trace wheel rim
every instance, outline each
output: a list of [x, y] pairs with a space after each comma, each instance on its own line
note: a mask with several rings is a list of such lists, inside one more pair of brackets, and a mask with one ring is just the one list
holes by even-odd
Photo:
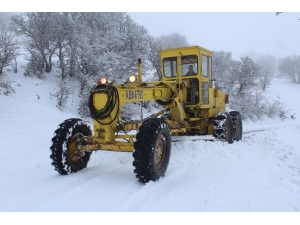
[[82, 157], [84, 156], [84, 152], [79, 149], [79, 146], [83, 137], [83, 134], [79, 133], [78, 133], [74, 135], [71, 140], [68, 149], [68, 155], [71, 161], [72, 160], [73, 162], [77, 162], [81, 161]]
[[163, 163], [165, 156], [166, 148], [166, 144], [165, 137], [162, 135], [160, 135], [157, 140], [156, 147], [155, 145], [154, 160], [154, 165], [155, 169], [160, 169], [163, 164]]

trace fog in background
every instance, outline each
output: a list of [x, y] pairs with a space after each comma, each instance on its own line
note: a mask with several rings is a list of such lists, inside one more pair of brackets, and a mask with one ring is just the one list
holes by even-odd
[[156, 37], [162, 35], [167, 35], [174, 32], [185, 35], [189, 44], [194, 45], [198, 45], [216, 51], [231, 51], [233, 58], [238, 59], [240, 56], [260, 54], [269, 54], [280, 58], [296, 54], [300, 54], [300, 43], [299, 39], [300, 27], [300, 12], [294, 13], [282, 13], [276, 16], [276, 12], [269, 12], [265, 13], [259, 12], [215, 12], [217, 13], [209, 12], [208, 13], [202, 12], [145, 12], [133, 12], [128, 14], [139, 24], [142, 25], [148, 30], [149, 34]]

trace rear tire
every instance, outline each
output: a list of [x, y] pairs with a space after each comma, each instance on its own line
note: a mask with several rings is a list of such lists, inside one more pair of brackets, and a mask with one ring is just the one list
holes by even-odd
[[231, 117], [229, 113], [227, 112], [223, 112], [217, 114], [214, 119], [214, 132], [213, 136], [217, 139], [221, 139], [226, 141], [230, 144], [233, 143], [233, 125]]
[[81, 151], [78, 147], [78, 141], [84, 136], [91, 136], [91, 131], [89, 126], [85, 122], [80, 119], [73, 118], [66, 120], [60, 124], [58, 129], [55, 131], [55, 135], [52, 139], [52, 145], [50, 148], [53, 153], [49, 156], [52, 160], [52, 164], [57, 172], [63, 175], [65, 175], [76, 172], [85, 168], [86, 168], [88, 162], [90, 158], [91, 152], [85, 152]]
[[165, 175], [169, 162], [171, 150], [171, 142], [170, 129], [167, 123], [163, 119], [159, 118], [152, 118], [143, 122], [136, 137], [136, 141], [134, 144], [135, 149], [133, 153], [134, 160], [132, 165], [135, 167], [134, 171], [136, 174], [136, 176], [140, 181], [145, 183], [151, 181], [149, 180], [155, 181]]
[[238, 141], [242, 139], [242, 123], [241, 114], [237, 111], [231, 111], [230, 114], [232, 119], [233, 125], [233, 139], [236, 141]]

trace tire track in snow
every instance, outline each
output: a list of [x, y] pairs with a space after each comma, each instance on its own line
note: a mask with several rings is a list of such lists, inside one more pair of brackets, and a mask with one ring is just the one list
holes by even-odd
[[[118, 206], [114, 211], [122, 211], [126, 210], [133, 211], [172, 211], [185, 210], [189, 208], [188, 203], [184, 206], [182, 204], [183, 202], [187, 202], [182, 199], [178, 200], [178, 204], [172, 206], [168, 205], [169, 199], [172, 199], [171, 203], [179, 196], [175, 193], [181, 192], [180, 190], [186, 190], [182, 191], [188, 193], [187, 187], [191, 187], [191, 181], [195, 186], [201, 184], [201, 179], [199, 182], [199, 174], [203, 167], [203, 160], [206, 165], [210, 162], [205, 162], [206, 159], [200, 157], [193, 161], [193, 152], [187, 155], [187, 159], [181, 160], [179, 154], [185, 154], [185, 152], [180, 152], [176, 149], [176, 155], [171, 153], [171, 157], [168, 170], [167, 171], [166, 176], [162, 178], [156, 182], [151, 181], [141, 188], [135, 193], [127, 198], [122, 204]], [[214, 188], [219, 186], [220, 181], [216, 181], [219, 183], [210, 185], [209, 191], [213, 192]], [[203, 202], [209, 203], [210, 199], [205, 197], [205, 199]], [[157, 205], [154, 209], [148, 206]], [[184, 160], [188, 161], [190, 163], [186, 163]], [[163, 190], [170, 190], [167, 192]], [[187, 195], [188, 198], [192, 196]]]
[[[55, 211], [55, 206], [58, 204], [62, 204], [66, 203], [71, 199], [76, 202], [76, 200], [72, 199], [72, 196], [76, 195], [80, 196], [84, 195], [86, 190], [93, 189], [94, 191], [94, 187], [103, 184], [107, 184], [104, 180], [110, 179], [119, 171], [124, 169], [122, 165], [96, 164], [92, 166], [89, 166], [85, 169], [76, 173], [71, 174], [66, 176], [57, 174], [58, 175], [53, 177], [48, 181], [54, 180], [55, 185], [48, 184], [48, 187], [42, 186], [45, 190], [42, 195], [38, 196], [34, 196], [34, 199], [28, 200], [26, 205], [12, 210], [14, 211]], [[57, 184], [57, 179], [62, 179], [58, 186]], [[78, 208], [83, 210], [85, 209], [79, 205]], [[70, 211], [67, 207], [65, 211]], [[57, 173], [55, 170], [53, 173]]]

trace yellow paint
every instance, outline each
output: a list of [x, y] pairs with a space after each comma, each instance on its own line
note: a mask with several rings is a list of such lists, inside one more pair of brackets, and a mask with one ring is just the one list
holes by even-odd
[[[143, 121], [123, 122], [118, 120], [121, 118], [121, 110], [124, 104], [128, 102], [155, 101], [165, 103], [164, 107], [170, 111], [171, 118], [166, 118], [171, 130], [174, 135], [179, 135], [192, 133], [197, 135], [206, 134], [212, 134], [213, 130], [212, 120], [217, 113], [225, 111], [225, 94], [219, 90], [211, 86], [210, 76], [211, 70], [211, 62], [212, 52], [204, 48], [197, 46], [191, 46], [189, 47], [163, 50], [159, 51], [160, 55], [163, 75], [161, 81], [146, 82], [142, 83], [142, 69], [140, 60], [138, 64], [138, 72], [137, 81], [133, 84], [120, 84], [112, 85], [117, 89], [118, 95], [118, 103], [112, 111], [109, 117], [101, 120], [94, 119], [94, 136], [90, 137], [90, 146], [82, 146], [83, 151], [109, 150], [114, 151], [129, 152], [134, 150], [133, 144], [135, 139], [135, 134], [120, 134], [120, 130], [126, 132], [133, 130], [138, 130]], [[97, 110], [103, 110], [107, 105], [108, 95], [103, 91], [98, 90], [93, 95], [93, 104]], [[175, 76], [164, 76], [163, 62], [164, 58], [173, 58], [177, 71], [172, 70]], [[187, 56], [191, 56], [191, 63], [197, 63], [197, 70], [196, 74], [189, 75], [183, 74], [184, 64], [187, 65]], [[165, 112], [162, 110], [154, 114], [150, 117], [157, 117]], [[117, 141], [120, 138], [126, 138], [128, 142]], [[202, 63], [202, 58], [205, 58], [205, 63]], [[209, 75], [203, 77], [204, 73]], [[203, 82], [206, 82], [203, 87]]]

